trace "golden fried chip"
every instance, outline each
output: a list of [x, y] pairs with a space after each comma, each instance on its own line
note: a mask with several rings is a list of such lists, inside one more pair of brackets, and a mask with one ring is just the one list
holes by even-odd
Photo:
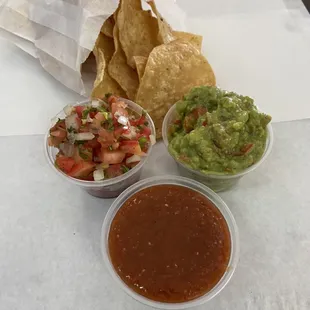
[[151, 15], [149, 11], [138, 10], [137, 8], [130, 4], [134, 1], [122, 1], [116, 22], [119, 28], [119, 39], [122, 47], [125, 53], [127, 59], [127, 63], [133, 68], [135, 68], [135, 64], [133, 56], [141, 56], [148, 57], [149, 54], [155, 46], [159, 45], [157, 38], [158, 30], [158, 26], [156, 18]]
[[148, 58], [141, 56], [134, 56], [135, 65], [136, 67], [139, 79], [140, 82], [142, 78], [145, 70], [146, 65]]
[[153, 0], [146, 2], [151, 6], [153, 13], [157, 16], [158, 28], [158, 35], [157, 37], [160, 44], [166, 44], [176, 39], [173, 33], [173, 31], [171, 27], [161, 15], [158, 11], [154, 1]]
[[119, 40], [119, 33], [118, 26], [119, 25], [115, 24], [113, 32], [114, 41], [115, 47], [115, 51], [108, 65], [108, 70], [109, 74], [125, 91], [129, 99], [134, 100], [135, 98], [139, 83], [137, 72], [128, 65], [124, 52], [121, 47]]
[[113, 38], [113, 30], [115, 22], [114, 19], [113, 15], [112, 15], [107, 19], [105, 21], [101, 29], [101, 33], [102, 33], [109, 37]]
[[203, 85], [215, 85], [215, 76], [211, 67], [205, 57], [201, 55], [197, 49], [191, 44], [182, 40], [176, 40], [168, 44], [157, 46], [150, 54], [145, 70], [136, 98], [136, 102], [148, 111], [154, 122], [157, 131], [158, 137], [161, 137], [161, 130], [163, 118], [171, 106], [180, 99], [193, 87]]
[[181, 39], [190, 43], [194, 46], [201, 52], [202, 43], [203, 37], [199, 35], [191, 33], [179, 31], [173, 31], [173, 33], [176, 38], [177, 39]]
[[91, 96], [93, 98], [104, 98], [106, 93], [112, 93], [121, 96], [126, 96], [125, 93], [118, 83], [109, 76], [107, 69], [107, 65], [111, 58], [114, 52], [114, 44], [112, 39], [108, 37], [101, 33], [100, 33], [96, 42], [93, 52], [95, 56], [96, 60], [97, 68], [97, 73], [96, 78]]

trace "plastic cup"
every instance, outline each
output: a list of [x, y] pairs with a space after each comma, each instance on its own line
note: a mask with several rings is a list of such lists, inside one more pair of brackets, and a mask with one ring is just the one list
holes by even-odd
[[162, 129], [163, 140], [168, 152], [178, 165], [178, 168], [181, 175], [198, 181], [204, 184], [212, 189], [217, 192], [223, 191], [231, 188], [235, 186], [242, 177], [253, 171], [262, 164], [267, 157], [270, 153], [272, 148], [273, 142], [273, 131], [270, 123], [267, 126], [267, 137], [266, 146], [262, 158], [258, 162], [241, 172], [233, 175], [227, 175], [205, 174], [198, 171], [190, 168], [182, 163], [178, 161], [169, 153], [168, 148], [168, 133], [169, 125], [176, 119], [177, 115], [176, 109], [176, 105], [173, 105], [169, 110], [164, 119]]
[[[236, 268], [239, 258], [239, 237], [237, 225], [231, 212], [223, 200], [213, 191], [200, 183], [187, 178], [176, 176], [158, 176], [142, 180], [125, 190], [114, 202], [107, 213], [103, 223], [101, 237], [101, 248], [104, 262], [111, 276], [117, 283], [127, 294], [143, 304], [156, 308], [163, 309], [185, 309], [203, 304], [216, 296], [227, 284], [231, 278]], [[172, 184], [187, 187], [200, 193], [207, 197], [219, 210], [225, 219], [229, 229], [231, 241], [231, 253], [228, 266], [224, 274], [217, 284], [208, 292], [204, 295], [196, 299], [190, 301], [179, 303], [166, 303], [154, 301], [138, 294], [126, 285], [118, 275], [114, 268], [110, 257], [108, 243], [108, 238], [111, 224], [115, 215], [129, 197], [145, 188], [157, 185], [162, 185], [165, 184]]]
[[[140, 178], [143, 166], [145, 165], [152, 150], [152, 144], [149, 148], [146, 156], [142, 157], [141, 161], [137, 165], [127, 172], [120, 176], [113, 178], [100, 181], [87, 181], [81, 180], [71, 177], [67, 175], [57, 168], [55, 166], [55, 160], [58, 149], [54, 147], [49, 146], [47, 141], [49, 134], [49, 129], [45, 135], [44, 144], [44, 149], [46, 157], [50, 167], [61, 177], [65, 179], [71, 183], [76, 185], [86, 191], [91, 195], [102, 198], [111, 198], [116, 197], [128, 187], [133, 184], [137, 182]], [[128, 108], [141, 115], [143, 110], [140, 106], [133, 102], [129, 100], [121, 98], [121, 99], [128, 104]], [[151, 134], [156, 135], [155, 130], [154, 124], [150, 116], [146, 112], [146, 118], [148, 122], [151, 129]], [[63, 110], [54, 117], [63, 119], [66, 116]], [[85, 105], [91, 102], [91, 99], [86, 101], [79, 102], [74, 105]]]

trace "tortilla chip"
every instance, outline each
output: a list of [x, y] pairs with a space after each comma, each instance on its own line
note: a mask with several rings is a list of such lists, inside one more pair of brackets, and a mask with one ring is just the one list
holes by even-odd
[[139, 79], [140, 82], [142, 78], [145, 70], [146, 65], [148, 58], [141, 56], [134, 56], [135, 65], [136, 67]]
[[199, 35], [191, 33], [179, 31], [173, 31], [173, 33], [176, 38], [177, 39], [181, 39], [190, 43], [194, 46], [201, 52], [202, 44], [203, 37]]
[[100, 33], [96, 42], [93, 52], [95, 56], [96, 60], [97, 68], [97, 73], [96, 78], [91, 96], [93, 98], [104, 98], [106, 93], [112, 93], [121, 96], [126, 96], [125, 93], [118, 83], [109, 76], [107, 69], [107, 65], [111, 58], [113, 54], [114, 50], [114, 44], [112, 39], [108, 37], [101, 33]]
[[151, 0], [151, 1], [146, 2], [151, 6], [153, 13], [157, 16], [158, 28], [158, 33], [157, 38], [161, 45], [162, 44], [166, 44], [171, 42], [176, 39], [176, 38], [173, 33], [173, 31], [171, 27], [161, 15], [158, 11], [154, 1]]
[[129, 4], [133, 1], [122, 1], [116, 22], [119, 28], [119, 39], [122, 47], [125, 53], [127, 59], [127, 63], [133, 68], [135, 68], [135, 64], [133, 56], [141, 56], [148, 57], [149, 54], [155, 46], [159, 45], [157, 38], [158, 30], [158, 26], [156, 18], [151, 15], [149, 11], [139, 10]]
[[111, 38], [113, 38], [113, 30], [115, 22], [114, 19], [113, 15], [112, 15], [107, 19], [105, 21], [101, 29], [101, 33], [102, 33], [107, 36]]
[[111, 60], [108, 65], [108, 72], [111, 77], [124, 89], [129, 99], [134, 100], [136, 95], [139, 84], [138, 76], [136, 71], [130, 67], [127, 63], [126, 57], [123, 50], [121, 48], [119, 40], [119, 33], [118, 26], [119, 25], [115, 24], [113, 32], [114, 41], [115, 47], [115, 51], [113, 55]]
[[136, 98], [136, 102], [149, 112], [155, 124], [157, 137], [161, 137], [162, 123], [165, 115], [171, 106], [179, 100], [192, 88], [196, 86], [207, 85], [215, 85], [215, 76], [211, 67], [205, 57], [201, 55], [197, 49], [189, 43], [182, 40], [176, 40], [171, 43], [154, 48], [149, 57], [145, 70]]

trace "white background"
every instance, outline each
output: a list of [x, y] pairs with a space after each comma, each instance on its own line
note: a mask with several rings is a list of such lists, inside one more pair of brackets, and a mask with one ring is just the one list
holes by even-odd
[[[100, 232], [103, 219], [112, 201], [94, 198], [72, 185], [57, 177], [47, 165], [43, 153], [43, 134], [48, 127], [50, 119], [66, 104], [78, 100], [79, 96], [58, 83], [43, 70], [35, 59], [13, 46], [0, 39], [0, 148], [0, 309], [7, 310], [97, 310], [107, 309], [144, 310], [149, 309], [126, 296], [113, 282], [105, 270], [100, 254]], [[240, 261], [234, 276], [222, 293], [209, 303], [197, 309], [212, 310], [310, 310], [309, 264], [310, 260], [310, 202], [308, 192], [310, 121], [274, 123], [275, 142], [272, 154], [262, 166], [241, 181], [237, 188], [220, 194], [232, 211], [239, 227], [241, 248]], [[231, 1], [177, 0], [177, 4], [186, 11], [185, 28], [204, 34], [204, 49], [216, 73], [220, 86], [253, 96], [262, 110], [271, 113], [275, 121], [306, 118], [310, 117], [310, 108], [308, 91], [310, 79], [308, 18], [302, 14], [297, 2], [235, 0]], [[143, 177], [164, 174], [177, 174], [176, 166], [160, 142], [155, 148], [148, 165], [144, 170]], [[294, 11], [287, 11], [288, 6], [294, 7]], [[204, 14], [209, 14], [208, 19], [203, 19]]]

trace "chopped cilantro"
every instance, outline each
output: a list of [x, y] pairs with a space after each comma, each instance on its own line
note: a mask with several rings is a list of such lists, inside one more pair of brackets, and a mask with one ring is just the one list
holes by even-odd
[[79, 156], [84, 160], [88, 160], [89, 159], [87, 155], [79, 150]]
[[146, 120], [144, 123], [145, 126], [148, 126], [148, 122]]
[[105, 96], [106, 100], [107, 99], [113, 94], [111, 93], [106, 93]]
[[74, 143], [78, 145], [82, 145], [87, 141], [83, 140], [75, 140], [75, 142]]
[[68, 129], [67, 127], [67, 131], [70, 133], [73, 133], [71, 132], [75, 133], [76, 132], [75, 127], [74, 129], [71, 125]]
[[112, 145], [109, 146], [109, 147], [110, 152], [111, 151], [113, 150]]
[[123, 171], [123, 173], [125, 173], [129, 171], [130, 170], [127, 166], [123, 165], [121, 167]]
[[141, 149], [144, 149], [145, 146], [148, 141], [146, 137], [142, 137], [140, 138], [139, 138], [138, 142], [139, 142]]
[[113, 121], [110, 117], [108, 120], [107, 118], [108, 126], [108, 130], [113, 131], [114, 129]]
[[86, 109], [82, 111], [82, 118], [87, 118], [88, 113], [89, 115], [90, 109]]

